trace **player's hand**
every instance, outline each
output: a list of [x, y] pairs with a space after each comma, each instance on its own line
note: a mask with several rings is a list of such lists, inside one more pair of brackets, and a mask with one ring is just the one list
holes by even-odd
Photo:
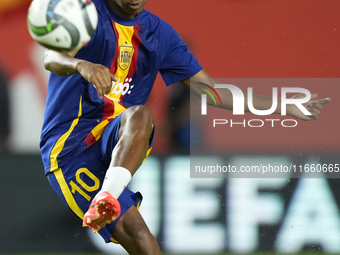
[[108, 68], [104, 66], [99, 64], [95, 64], [87, 61], [80, 61], [77, 65], [77, 69], [80, 74], [88, 81], [94, 85], [98, 93], [99, 98], [103, 98], [102, 97], [110, 92], [112, 87], [112, 81], [116, 81], [117, 79], [109, 70]]
[[[307, 102], [303, 104], [302, 105], [313, 115], [307, 115], [303, 114], [301, 110], [295, 105], [288, 105], [291, 107], [287, 108], [287, 113], [291, 116], [297, 119], [305, 120], [306, 121], [313, 120], [317, 120], [320, 114], [324, 104], [328, 103], [332, 100], [330, 98], [318, 99], [316, 99], [318, 95], [317, 93], [311, 95], [311, 99]], [[304, 98], [306, 94], [300, 94], [298, 95], [291, 97], [293, 98]]]

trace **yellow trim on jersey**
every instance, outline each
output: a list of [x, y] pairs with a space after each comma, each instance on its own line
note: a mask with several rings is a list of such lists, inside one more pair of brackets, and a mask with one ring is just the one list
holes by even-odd
[[93, 135], [96, 141], [98, 141], [102, 135], [103, 132], [105, 128], [109, 122], [107, 119], [105, 120], [104, 120], [98, 124], [95, 128], [91, 130], [91, 132]]
[[120, 243], [113, 238], [112, 236], [110, 239], [110, 241], [116, 244], [118, 244]]
[[141, 202], [140, 200], [137, 205], [137, 209], [139, 212]]
[[62, 192], [67, 203], [69, 207], [79, 218], [83, 219], [84, 215], [84, 213], [80, 208], [76, 202], [71, 192], [62, 172], [61, 168], [59, 168], [59, 169], [53, 172], [60, 186]]
[[78, 123], [79, 119], [82, 114], [82, 96], [80, 99], [79, 106], [79, 110], [77, 118], [73, 120], [73, 121], [70, 128], [65, 134], [60, 137], [53, 148], [51, 152], [50, 159], [50, 172], [53, 172], [60, 186], [62, 192], [67, 203], [70, 208], [76, 215], [82, 219], [85, 215], [76, 202], [71, 192], [62, 172], [61, 168], [59, 168], [58, 164], [57, 157], [63, 148], [67, 139]]
[[114, 113], [109, 119], [111, 118], [113, 119], [115, 118], [124, 111], [126, 110], [126, 108], [120, 104], [116, 102], [114, 102], [114, 108], [115, 106]]
[[73, 121], [69, 130], [59, 138], [52, 150], [50, 156], [50, 172], [56, 171], [58, 168], [59, 170], [57, 158], [64, 146], [67, 139], [71, 133], [74, 129], [77, 124], [78, 124], [80, 116], [82, 115], [82, 98], [81, 96], [79, 104], [79, 108], [78, 117], [75, 119]]
[[116, 28], [119, 35], [118, 38], [119, 52], [119, 56], [117, 60], [117, 68], [115, 76], [118, 80], [114, 83], [110, 92], [108, 95], [109, 98], [117, 100], [121, 97], [122, 87], [128, 74], [134, 52], [134, 48], [132, 42], [134, 31], [134, 26], [125, 26], [115, 23]]
[[[114, 101], [113, 100], [114, 106], [114, 113], [109, 117], [101, 122], [92, 129], [91, 132], [96, 141], [97, 141], [101, 138], [102, 134], [104, 131], [106, 126], [109, 124], [110, 120], [114, 119], [115, 118], [124, 111], [126, 110], [126, 108], [119, 104]], [[110, 100], [112, 100], [111, 98]]]
[[[134, 26], [124, 26], [117, 23], [115, 23], [117, 31], [118, 31], [119, 35], [118, 43], [119, 47], [119, 51], [118, 66], [116, 73], [116, 77], [119, 78], [121, 77], [125, 79], [128, 73], [131, 62], [132, 57], [134, 50], [132, 42], [132, 38], [134, 33]], [[126, 50], [127, 55], [131, 55], [129, 56], [124, 57], [124, 50]], [[121, 64], [125, 63], [126, 67]], [[124, 79], [120, 82], [124, 83]], [[127, 62], [123, 61], [121, 60], [127, 60]]]
[[148, 149], [146, 153], [146, 155], [143, 161], [144, 162], [149, 155], [152, 149], [152, 147]]

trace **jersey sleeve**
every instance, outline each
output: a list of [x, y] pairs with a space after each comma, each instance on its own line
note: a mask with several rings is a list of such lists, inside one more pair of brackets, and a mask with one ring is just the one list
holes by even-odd
[[180, 37], [178, 33], [168, 24], [164, 22], [164, 27], [162, 30], [162, 37], [163, 41], [166, 45], [163, 49], [165, 50], [164, 54], [159, 71], [161, 75], [167, 86], [172, 84], [189, 78], [203, 69], [195, 57], [189, 50], [187, 45], [183, 41]]

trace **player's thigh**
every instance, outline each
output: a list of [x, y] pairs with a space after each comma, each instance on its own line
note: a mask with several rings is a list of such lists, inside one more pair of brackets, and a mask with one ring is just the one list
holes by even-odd
[[[115, 147], [119, 141], [119, 134], [121, 130], [122, 119], [129, 119], [125, 116], [131, 116], [137, 107], [131, 107], [126, 110], [120, 114], [107, 125], [104, 130], [100, 139], [99, 140], [100, 153], [102, 160], [103, 165], [104, 165], [108, 168], [111, 161], [112, 152]], [[149, 139], [149, 148], [147, 154], [147, 156], [150, 152], [153, 144], [155, 128], [153, 124], [153, 130]]]
[[119, 131], [121, 124], [120, 124], [122, 116], [123, 115], [125, 111], [124, 112], [120, 114], [109, 123], [105, 128], [100, 139], [99, 139], [98, 143], [100, 155], [102, 159], [102, 162], [108, 169], [111, 159], [112, 152], [119, 140]]

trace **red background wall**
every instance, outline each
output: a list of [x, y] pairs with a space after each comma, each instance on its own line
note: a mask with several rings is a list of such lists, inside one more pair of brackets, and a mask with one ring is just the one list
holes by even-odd
[[[271, 1], [263, 0], [241, 0], [185, 1], [175, 0], [170, 3], [166, 1], [148, 1], [147, 7], [172, 24], [189, 46], [204, 67], [212, 77], [251, 78], [259, 77], [266, 78], [339, 78], [340, 51], [338, 46], [340, 39], [340, 19], [338, 12], [340, 5], [340, 1], [302, 0]], [[325, 84], [316, 82], [303, 86], [313, 93], [317, 92], [320, 98], [331, 97], [332, 102], [326, 105], [318, 121], [312, 122], [299, 121], [297, 128], [230, 128], [222, 127], [216, 132], [205, 132], [203, 127], [204, 138], [213, 152], [226, 151], [236, 153], [299, 153], [339, 151], [340, 137], [337, 130], [340, 124], [338, 112], [340, 108], [339, 98], [340, 88], [337, 83]], [[274, 84], [254, 88], [254, 93], [270, 95]], [[225, 113], [216, 109], [213, 116], [229, 119], [234, 117], [230, 111]], [[254, 115], [246, 115], [243, 119], [259, 119]], [[206, 121], [203, 126], [212, 125]], [[246, 85], [241, 88], [246, 89]], [[271, 116], [276, 118], [280, 116]]]

